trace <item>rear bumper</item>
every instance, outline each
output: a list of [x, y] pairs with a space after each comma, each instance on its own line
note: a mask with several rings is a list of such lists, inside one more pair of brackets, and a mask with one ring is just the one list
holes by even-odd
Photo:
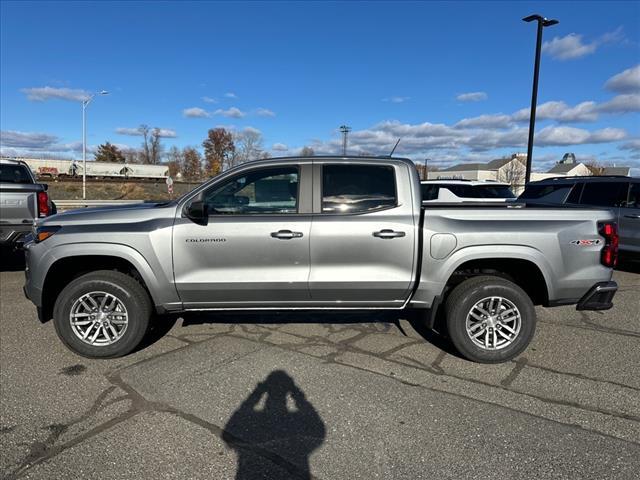
[[589, 290], [579, 301], [576, 307], [577, 310], [606, 310], [613, 307], [612, 301], [615, 294], [617, 292], [618, 286], [615, 281], [609, 281], [605, 282], [599, 282], [592, 286]]

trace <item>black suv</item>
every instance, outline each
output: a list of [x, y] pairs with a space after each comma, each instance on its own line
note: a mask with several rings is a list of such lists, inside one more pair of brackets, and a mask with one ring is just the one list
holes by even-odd
[[623, 176], [596, 176], [592, 177], [556, 177], [529, 183], [518, 199], [530, 203], [581, 205], [607, 207], [612, 209], [617, 218], [620, 240], [619, 248], [624, 259], [640, 259], [640, 178], [635, 178]]

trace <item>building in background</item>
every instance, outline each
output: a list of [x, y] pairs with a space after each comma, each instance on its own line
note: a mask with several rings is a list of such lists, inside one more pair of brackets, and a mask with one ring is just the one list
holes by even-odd
[[[524, 190], [525, 177], [526, 153], [515, 153], [509, 157], [498, 159], [485, 163], [472, 163], [460, 164], [436, 171], [428, 171], [428, 180], [446, 179], [492, 181], [509, 183], [514, 193], [519, 194]], [[560, 161], [546, 172], [532, 172], [531, 177], [532, 181], [542, 180], [547, 178], [563, 176], [617, 175], [630, 176], [630, 167], [601, 167], [577, 161], [574, 153], [566, 153]]]

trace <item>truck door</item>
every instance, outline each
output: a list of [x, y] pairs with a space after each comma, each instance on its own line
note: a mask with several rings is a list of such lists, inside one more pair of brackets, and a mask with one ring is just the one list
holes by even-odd
[[628, 200], [620, 209], [619, 225], [620, 245], [621, 249], [633, 254], [640, 255], [640, 182], [632, 182], [630, 186]]
[[351, 307], [400, 306], [404, 303], [412, 283], [416, 249], [416, 236], [418, 212], [414, 214], [412, 194], [420, 195], [420, 191], [412, 193], [409, 173], [405, 164], [386, 164], [381, 161], [357, 163], [333, 163], [329, 160], [314, 160], [314, 211], [310, 240], [311, 269], [309, 279], [309, 286], [314, 304]]
[[[239, 307], [244, 308], [288, 305], [309, 300], [308, 282], [309, 268], [309, 237], [311, 218], [311, 165], [288, 164], [284, 166], [263, 166], [244, 170], [224, 181], [213, 184], [202, 196], [209, 213], [207, 225], [199, 225], [178, 213], [174, 226], [173, 241], [173, 256], [176, 287], [185, 308]], [[304, 178], [308, 178], [308, 200], [305, 201]]]

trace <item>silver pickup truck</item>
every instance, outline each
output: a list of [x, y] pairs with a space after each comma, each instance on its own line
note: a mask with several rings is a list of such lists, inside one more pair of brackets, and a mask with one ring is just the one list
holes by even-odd
[[37, 183], [28, 165], [21, 161], [9, 159], [0, 159], [0, 247], [15, 247], [21, 245], [25, 235], [31, 232], [35, 220], [55, 213], [55, 206], [51, 201], [47, 193], [47, 185]]
[[310, 309], [415, 309], [431, 328], [441, 316], [454, 346], [468, 359], [489, 363], [507, 361], [525, 350], [535, 332], [535, 306], [577, 304], [578, 309], [609, 309], [618, 285], [610, 279], [617, 252], [616, 228], [610, 211], [590, 208], [529, 208], [525, 205], [422, 204], [419, 177], [411, 160], [391, 158], [314, 157], [263, 160], [244, 164], [214, 178], [179, 199], [168, 203], [72, 211], [42, 220], [25, 246], [27, 260], [25, 294], [37, 307], [42, 321], [52, 318], [59, 337], [71, 350], [88, 357], [117, 357], [131, 352], [141, 341], [155, 314], [199, 310]]

